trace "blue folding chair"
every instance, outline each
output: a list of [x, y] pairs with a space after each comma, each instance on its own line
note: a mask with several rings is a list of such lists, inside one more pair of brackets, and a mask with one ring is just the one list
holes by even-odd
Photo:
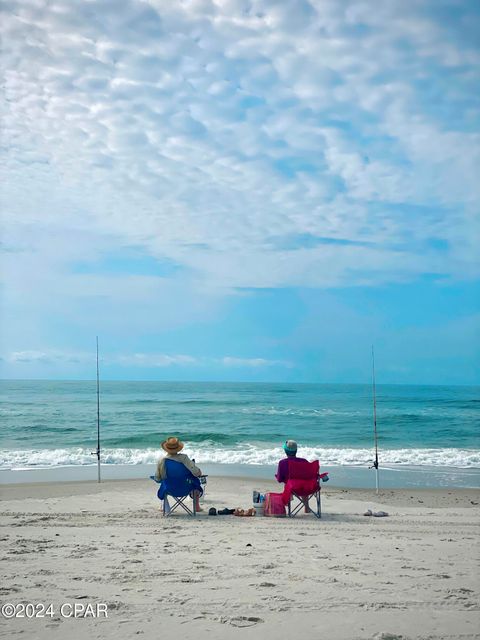
[[[186, 466], [181, 463], [174, 460], [166, 459], [165, 464], [166, 478], [160, 481], [155, 480], [155, 476], [149, 476], [160, 484], [157, 494], [158, 498], [163, 501], [163, 516], [170, 516], [178, 507], [182, 507], [186, 511], [188, 515], [196, 516], [196, 503], [193, 492], [198, 491], [201, 496], [203, 493], [200, 478], [194, 476]], [[174, 502], [173, 506], [167, 511], [165, 507], [165, 502], [168, 496], [172, 497]], [[193, 504], [192, 509], [184, 502], [189, 496], [192, 498]]]

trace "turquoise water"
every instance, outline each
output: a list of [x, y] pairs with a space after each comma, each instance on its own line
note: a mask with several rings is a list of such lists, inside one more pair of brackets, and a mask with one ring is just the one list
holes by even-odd
[[[289, 437], [297, 440], [305, 457], [319, 457], [326, 465], [368, 465], [373, 457], [372, 414], [372, 392], [370, 386], [352, 385], [221, 383], [102, 382], [101, 389], [102, 460], [108, 464], [127, 464], [152, 463], [158, 458], [161, 440], [168, 435], [179, 435], [186, 444], [185, 450], [200, 463], [273, 465], [281, 454], [281, 444]], [[393, 386], [379, 385], [377, 389], [377, 406], [380, 458], [380, 464], [470, 468], [480, 468], [479, 433], [479, 387]], [[1, 468], [48, 467], [62, 465], [85, 465], [94, 462], [91, 455], [96, 446], [96, 387], [94, 381], [0, 381], [2, 417], [0, 462]]]

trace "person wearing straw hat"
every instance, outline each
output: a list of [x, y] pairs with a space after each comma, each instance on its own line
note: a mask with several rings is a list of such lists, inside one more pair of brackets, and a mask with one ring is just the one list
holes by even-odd
[[[160, 481], [166, 478], [165, 460], [168, 459], [174, 460], [183, 464], [194, 476], [198, 477], [202, 476], [202, 472], [190, 458], [186, 454], [180, 453], [184, 447], [184, 443], [180, 441], [178, 437], [169, 437], [161, 443], [161, 446], [166, 453], [166, 455], [157, 462], [157, 470], [155, 476], [155, 481]], [[196, 511], [201, 511], [199, 500], [199, 491], [193, 491], [196, 504]]]

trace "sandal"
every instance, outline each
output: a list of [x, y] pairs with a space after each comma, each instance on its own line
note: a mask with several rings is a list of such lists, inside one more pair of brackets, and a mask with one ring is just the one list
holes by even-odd
[[246, 510], [237, 508], [236, 510], [235, 508], [234, 514], [235, 516], [244, 517], [248, 517], [255, 516], [255, 508], [253, 508]]

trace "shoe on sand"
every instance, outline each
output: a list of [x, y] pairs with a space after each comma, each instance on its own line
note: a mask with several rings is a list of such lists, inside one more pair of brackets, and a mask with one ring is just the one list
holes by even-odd
[[234, 510], [234, 514], [235, 516], [244, 517], [250, 517], [255, 516], [255, 508], [253, 508], [246, 510], [238, 508]]
[[371, 509], [369, 509], [362, 515], [367, 516], [372, 516], [373, 514]]

